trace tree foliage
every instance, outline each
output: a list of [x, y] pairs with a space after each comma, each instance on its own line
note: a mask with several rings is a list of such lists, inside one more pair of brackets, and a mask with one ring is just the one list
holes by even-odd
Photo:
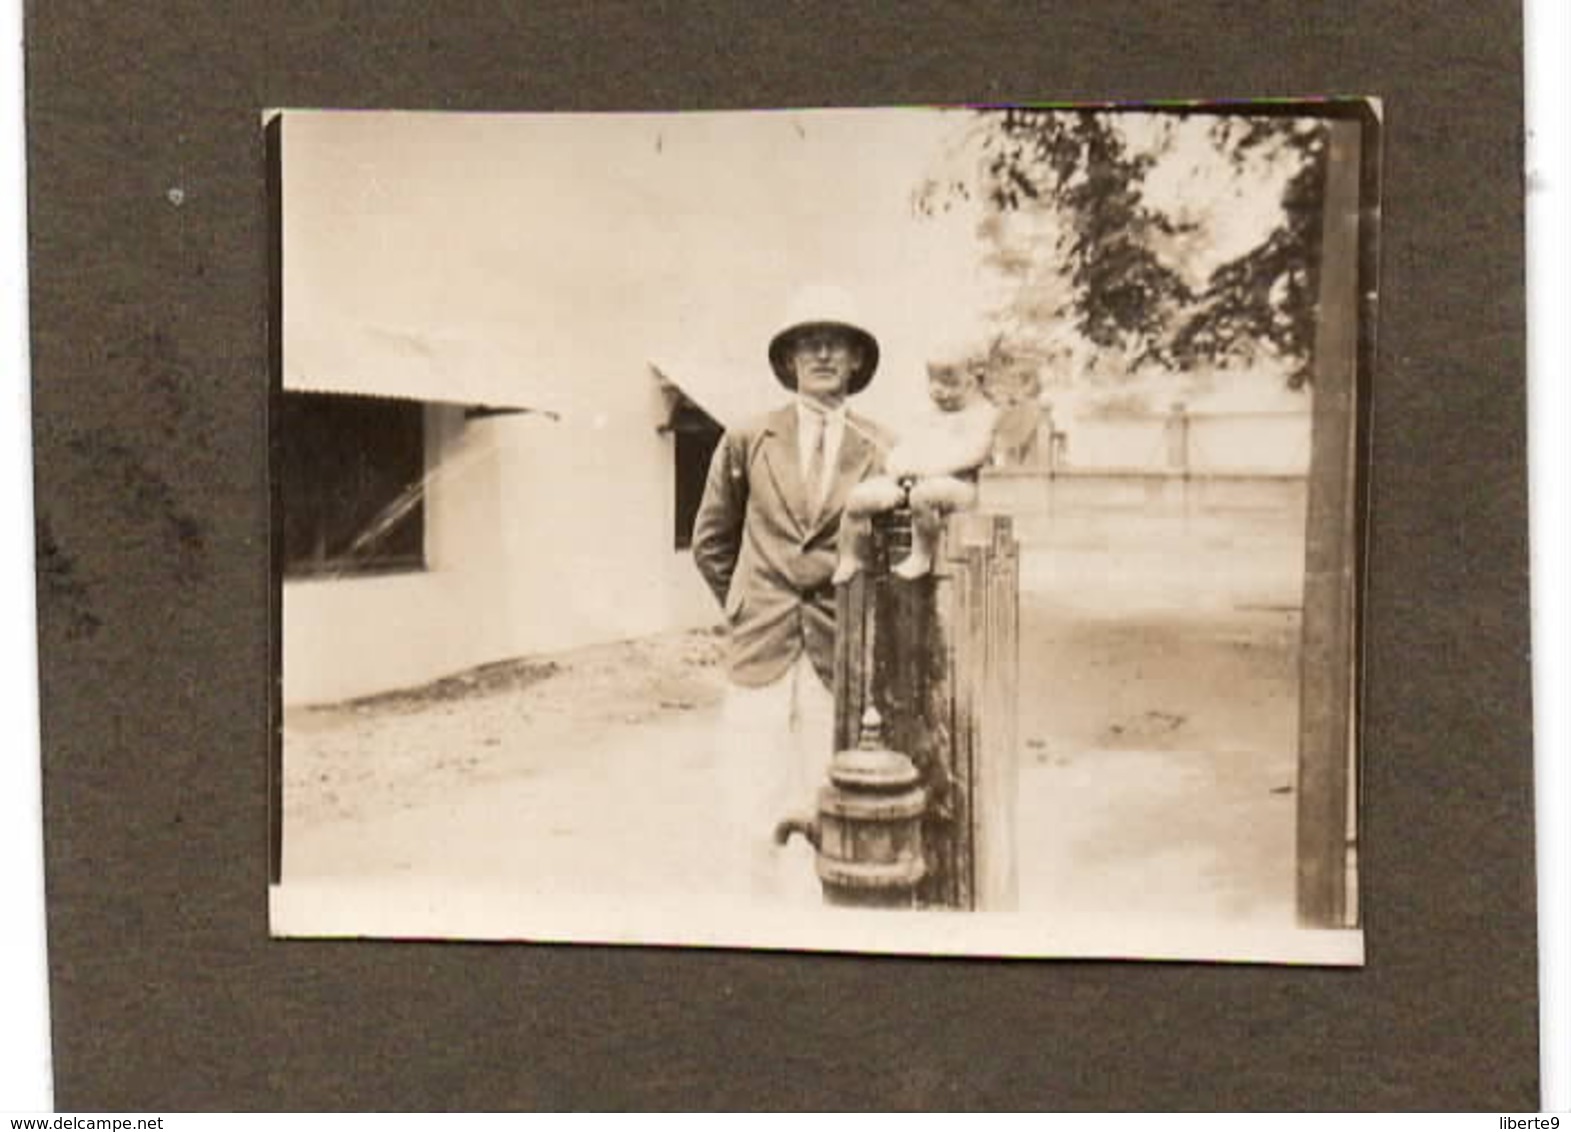
[[[1312, 353], [1327, 134], [1311, 120], [1289, 117], [1218, 116], [1207, 134], [1216, 151], [1239, 170], [1256, 157], [1286, 163], [1279, 222], [1258, 244], [1216, 266], [1202, 283], [1186, 278], [1181, 259], [1186, 240], [1205, 239], [1194, 222], [1150, 203], [1147, 177], [1162, 157], [1172, 130], [1159, 129], [1139, 147], [1130, 141], [1126, 114], [1115, 111], [1062, 111], [1018, 107], [980, 110], [983, 151], [982, 192], [989, 206], [1001, 215], [1049, 210], [1059, 219], [1055, 270], [1067, 276], [1067, 294], [1055, 311], [1096, 347], [1119, 349], [1132, 369], [1153, 362], [1186, 369], [1205, 364], [1225, 366], [1270, 353], [1286, 362], [1294, 387], [1308, 381]], [[1024, 281], [1029, 272], [1017, 249], [1006, 248], [995, 224], [995, 262]], [[1023, 288], [1020, 299], [1038, 321], [1049, 315]]]

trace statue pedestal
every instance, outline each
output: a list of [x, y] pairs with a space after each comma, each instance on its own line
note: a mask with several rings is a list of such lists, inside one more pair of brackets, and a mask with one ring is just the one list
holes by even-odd
[[962, 511], [948, 520], [931, 575], [908, 581], [888, 573], [909, 547], [909, 516], [898, 513], [875, 520], [869, 566], [838, 590], [835, 671], [835, 748], [854, 748], [868, 695], [883, 719], [886, 746], [909, 756], [918, 768], [929, 799], [922, 832], [927, 868], [916, 897], [920, 906], [972, 910], [1010, 910], [1016, 906], [1015, 821], [1017, 787], [1018, 643], [1018, 549], [1009, 517]]

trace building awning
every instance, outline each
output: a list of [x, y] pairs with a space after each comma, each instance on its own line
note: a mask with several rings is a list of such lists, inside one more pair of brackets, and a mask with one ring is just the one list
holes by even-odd
[[283, 388], [288, 391], [347, 394], [505, 409], [554, 410], [552, 391], [547, 384], [529, 376], [532, 367], [529, 358], [509, 355], [493, 343], [414, 331], [403, 331], [362, 325], [292, 329], [286, 324], [283, 352]]
[[[648, 362], [650, 371], [666, 395], [668, 415], [684, 399], [694, 404], [727, 429], [791, 402], [791, 395], [778, 384], [764, 365], [739, 363], [728, 367], [712, 362], [708, 364], [662, 358]], [[850, 409], [878, 423], [883, 430], [897, 437], [909, 431], [927, 403], [925, 390], [911, 381], [902, 386], [893, 372], [874, 381], [868, 392], [850, 401]]]
[[783, 400], [779, 387], [755, 381], [750, 384], [739, 379], [735, 373], [723, 371], [721, 367], [662, 359], [648, 363], [652, 375], [668, 398], [668, 408], [674, 410], [682, 398], [690, 402], [728, 429]]

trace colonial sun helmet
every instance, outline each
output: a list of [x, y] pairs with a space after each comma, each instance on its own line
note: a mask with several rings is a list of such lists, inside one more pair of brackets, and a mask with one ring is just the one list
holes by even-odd
[[869, 384], [878, 365], [880, 353], [877, 339], [860, 325], [860, 319], [851, 296], [840, 288], [823, 285], [805, 287], [794, 296], [782, 329], [772, 339], [768, 348], [769, 361], [778, 380], [788, 389], [796, 390], [796, 379], [790, 368], [791, 349], [797, 335], [812, 329], [830, 327], [844, 331], [856, 342], [861, 354], [861, 363], [850, 376], [847, 394], [856, 395]]

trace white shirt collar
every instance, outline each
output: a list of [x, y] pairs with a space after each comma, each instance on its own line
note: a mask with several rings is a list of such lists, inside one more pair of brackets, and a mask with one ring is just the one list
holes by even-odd
[[799, 423], [809, 414], [822, 418], [831, 425], [843, 422], [846, 416], [846, 405], [844, 401], [832, 408], [822, 406], [818, 403], [799, 396], [795, 401]]

